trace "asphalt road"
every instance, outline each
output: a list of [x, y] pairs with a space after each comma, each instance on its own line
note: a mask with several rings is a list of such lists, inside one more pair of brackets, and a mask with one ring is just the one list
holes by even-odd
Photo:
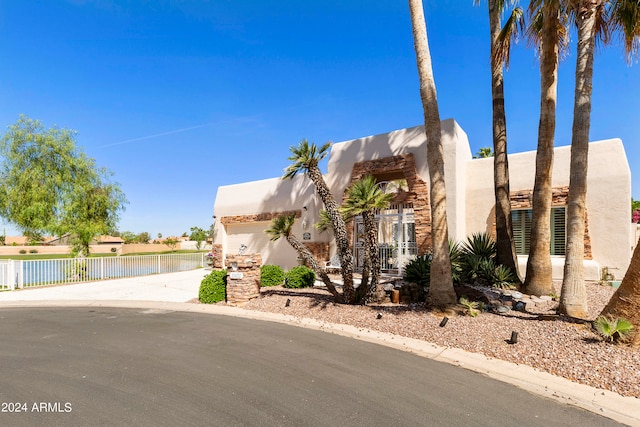
[[460, 368], [389, 348], [326, 333], [274, 323], [205, 314], [136, 309], [96, 308], [2, 308], [0, 314], [0, 425], [25, 426], [48, 425], [75, 426], [132, 425], [141, 426], [278, 426], [282, 425], [303, 426], [508, 426], [607, 426], [619, 424], [589, 412], [536, 396], [512, 386]]

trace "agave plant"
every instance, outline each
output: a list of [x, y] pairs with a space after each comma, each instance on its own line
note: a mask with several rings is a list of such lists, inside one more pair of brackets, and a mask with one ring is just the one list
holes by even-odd
[[596, 330], [605, 340], [610, 342], [625, 341], [633, 330], [633, 325], [628, 320], [621, 318], [614, 318], [610, 316], [599, 316], [594, 322], [594, 326]]
[[504, 289], [510, 289], [514, 288], [514, 277], [513, 272], [509, 268], [504, 265], [499, 265], [493, 270], [492, 281], [492, 286], [497, 288]]
[[469, 300], [465, 297], [461, 297], [459, 301], [460, 304], [464, 306], [467, 310], [468, 314], [473, 317], [477, 316], [484, 305], [480, 302], [476, 301], [471, 301]]
[[464, 281], [464, 253], [463, 249], [459, 243], [454, 241], [451, 238], [449, 241], [449, 253], [450, 257], [452, 278], [454, 283], [458, 284]]
[[432, 257], [430, 253], [424, 255], [418, 256], [409, 262], [405, 267], [404, 280], [408, 282], [415, 283], [426, 288], [428, 288], [430, 281], [430, 273]]
[[494, 259], [496, 255], [496, 245], [494, 240], [486, 233], [475, 233], [461, 246], [465, 254], [470, 255], [472, 254], [487, 259]]

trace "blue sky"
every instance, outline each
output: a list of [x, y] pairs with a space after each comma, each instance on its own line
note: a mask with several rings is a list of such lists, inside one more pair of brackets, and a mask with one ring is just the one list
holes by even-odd
[[[337, 142], [422, 124], [423, 119], [407, 1], [378, 0], [322, 1], [214, 0], [20, 0], [0, 3], [0, 125], [3, 130], [24, 114], [45, 124], [78, 130], [78, 142], [98, 164], [112, 170], [130, 202], [120, 221], [120, 230], [178, 235], [194, 226], [209, 227], [217, 186], [279, 176], [287, 164], [288, 148], [304, 137], [316, 143]], [[441, 117], [455, 118], [468, 135], [473, 152], [492, 143], [487, 4], [474, 8], [471, 0], [424, 0], [427, 24]], [[628, 65], [619, 42], [598, 51], [595, 64], [591, 140], [622, 137], [633, 176], [633, 197], [640, 200], [640, 126], [640, 64]], [[513, 50], [511, 67], [505, 77], [509, 152], [531, 151], [536, 149], [539, 112], [539, 73], [535, 53], [522, 41]], [[573, 43], [560, 69], [556, 145], [570, 145], [573, 102], [575, 58]]]

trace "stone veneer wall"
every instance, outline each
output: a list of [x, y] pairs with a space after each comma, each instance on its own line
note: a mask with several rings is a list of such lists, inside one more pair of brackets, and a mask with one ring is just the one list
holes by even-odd
[[[252, 299], [259, 297], [260, 293], [260, 274], [261, 258], [260, 254], [254, 254], [240, 255], [227, 255], [226, 259], [227, 273], [226, 299], [229, 304], [236, 305], [245, 303]], [[242, 274], [242, 279], [232, 279], [231, 274], [233, 271], [231, 267], [233, 262], [237, 262], [237, 272]]]
[[212, 246], [211, 253], [214, 254], [212, 267], [216, 269], [221, 269], [222, 267], [222, 244], [213, 244]]
[[282, 215], [286, 215], [295, 214], [296, 219], [301, 217], [301, 210], [293, 210], [295, 211], [273, 212], [268, 212], [255, 214], [232, 216], [225, 216], [220, 219], [220, 222], [225, 225], [232, 224], [237, 224], [254, 222], [265, 221], [269, 221], [278, 216]]
[[320, 263], [322, 263], [329, 260], [330, 256], [329, 257], [330, 252], [329, 243], [327, 242], [303, 242], [304, 246], [308, 248], [313, 255], [316, 260]]
[[[533, 190], [523, 190], [523, 191], [510, 192], [511, 207], [513, 210], [518, 209], [532, 209], [532, 204]], [[559, 207], [566, 206], [568, 197], [569, 187], [565, 186], [552, 189], [552, 207]], [[588, 223], [588, 211], [585, 216], [584, 259], [591, 260], [593, 258]], [[495, 220], [493, 226], [493, 233], [495, 237]]]
[[[428, 183], [418, 176], [414, 157], [412, 153], [356, 163], [353, 167], [349, 186], [368, 174], [375, 176], [397, 172], [401, 172], [408, 186], [408, 192], [399, 192], [392, 203], [413, 203], [418, 254], [421, 255], [431, 250], [432, 246], [431, 235], [431, 221]], [[347, 226], [349, 239], [353, 244], [353, 225], [351, 221]], [[342, 201], [346, 200], [347, 195], [345, 190]]]

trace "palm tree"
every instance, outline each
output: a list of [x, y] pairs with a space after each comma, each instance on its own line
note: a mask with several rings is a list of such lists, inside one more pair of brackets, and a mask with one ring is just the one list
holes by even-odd
[[353, 279], [353, 258], [346, 229], [345, 221], [340, 213], [338, 205], [335, 200], [323, 177], [318, 165], [319, 161], [325, 158], [332, 143], [327, 143], [318, 149], [315, 144], [303, 139], [297, 147], [289, 147], [293, 155], [288, 158], [292, 163], [284, 171], [283, 179], [290, 179], [301, 172], [305, 173], [313, 182], [317, 192], [323, 202], [328, 215], [331, 220], [341, 265], [341, 273], [344, 286], [343, 299], [344, 303], [353, 303], [355, 299], [355, 293]]
[[[347, 191], [347, 198], [342, 209], [344, 214], [350, 216], [362, 215], [365, 232], [365, 244], [371, 271], [371, 281], [368, 287], [365, 298], [365, 302], [382, 302], [386, 294], [380, 282], [380, 262], [378, 244], [378, 231], [375, 219], [375, 210], [385, 208], [394, 197], [394, 193], [386, 193], [380, 189], [373, 176], [368, 175], [353, 183], [353, 184]], [[361, 286], [365, 286], [364, 279]]]
[[636, 332], [632, 338], [632, 345], [636, 347], [640, 347], [640, 252], [640, 244], [638, 244], [635, 249], [628, 269], [623, 279], [621, 284], [601, 313], [601, 315], [608, 315], [614, 318], [623, 318], [629, 320], [633, 325]]
[[556, 112], [559, 51], [563, 42], [565, 28], [561, 19], [561, 0], [532, 0], [529, 7], [532, 22], [528, 30], [531, 37], [539, 42], [541, 85], [540, 117], [539, 121], [535, 179], [533, 193], [530, 250], [526, 271], [525, 288], [528, 293], [536, 295], [546, 295], [553, 292], [551, 257], [550, 252], [551, 232], [550, 228], [552, 196], [552, 173]]
[[425, 128], [427, 139], [427, 157], [430, 180], [430, 199], [432, 226], [431, 231], [433, 250], [433, 257], [431, 269], [430, 286], [427, 302], [435, 306], [442, 306], [456, 303], [457, 299], [453, 285], [449, 255], [445, 181], [444, 176], [444, 159], [441, 138], [441, 126], [437, 100], [436, 88], [434, 80], [423, 8], [422, 0], [409, 0], [409, 4], [420, 85], [420, 93], [424, 112]]
[[[518, 33], [523, 31], [523, 13], [521, 8], [514, 8], [510, 16], [502, 29], [500, 16], [508, 4], [514, 4], [515, 0], [488, 0], [491, 46], [491, 53], [493, 124], [494, 190], [496, 206], [496, 237], [497, 259], [498, 263], [507, 266], [519, 278], [518, 262], [513, 234], [511, 211], [508, 158], [507, 153], [507, 138], [506, 117], [504, 101], [504, 87], [503, 64], [508, 66], [509, 62], [511, 41], [516, 39]], [[480, 0], [475, 0], [476, 5]]]
[[309, 250], [292, 232], [292, 227], [295, 221], [295, 213], [288, 215], [281, 215], [276, 217], [272, 220], [271, 227], [265, 230], [265, 233], [269, 234], [272, 241], [277, 241], [283, 236], [287, 241], [316, 273], [321, 279], [331, 294], [333, 295], [337, 302], [342, 302], [342, 295], [340, 295], [326, 273], [318, 263], [314, 256]]
[[570, 169], [570, 186], [567, 204], [567, 235], [564, 272], [559, 311], [572, 317], [583, 318], [587, 316], [586, 288], [584, 282], [584, 241], [586, 206], [587, 180], [588, 159], [593, 67], [595, 43], [598, 29], [604, 29], [602, 18], [604, 4], [603, 0], [580, 0], [573, 14], [578, 27], [578, 36], [576, 74]]
[[[640, 308], [640, 243], [635, 249], [627, 271], [620, 286], [600, 314], [630, 320], [636, 331], [631, 343], [636, 347], [640, 346]], [[637, 55], [640, 42], [640, 2], [636, 0], [609, 0], [610, 11], [610, 24], [612, 29], [622, 36], [628, 62]]]

